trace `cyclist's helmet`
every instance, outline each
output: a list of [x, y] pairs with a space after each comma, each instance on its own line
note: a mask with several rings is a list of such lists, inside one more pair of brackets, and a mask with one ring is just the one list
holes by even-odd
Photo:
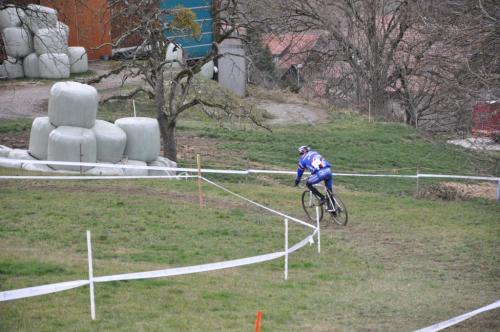
[[305, 145], [304, 146], [300, 146], [298, 149], [299, 155], [302, 155], [306, 153], [310, 150], [309, 146]]

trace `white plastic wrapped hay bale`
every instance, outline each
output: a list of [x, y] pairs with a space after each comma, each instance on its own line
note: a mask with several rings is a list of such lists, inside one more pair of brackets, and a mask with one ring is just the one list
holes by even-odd
[[18, 60], [17, 59], [12, 57], [8, 57], [7, 60], [4, 60], [2, 65], [0, 65], [3, 69], [0, 69], [0, 75], [2, 71], [9, 79], [13, 79], [20, 78], [24, 77], [24, 73], [22, 61]]
[[147, 167], [147, 163], [143, 161], [137, 160], [132, 160], [128, 159], [130, 160], [122, 161], [121, 164], [131, 166], [138, 166], [142, 168], [123, 168], [123, 172], [125, 176], [148, 176], [148, 170], [141, 167]]
[[0, 158], [8, 158], [8, 156], [10, 152], [12, 149], [3, 145], [0, 145]]
[[88, 71], [88, 60], [87, 53], [84, 47], [69, 47], [68, 50], [69, 59], [70, 63], [70, 72], [73, 73], [83, 73]]
[[127, 142], [124, 154], [130, 159], [134, 160], [138, 160], [146, 162], [152, 162], [157, 158], [160, 152], [160, 134], [158, 122], [156, 119], [143, 117], [130, 117], [128, 118], [122, 118], [115, 121], [115, 124], [125, 131], [127, 138]]
[[31, 53], [23, 59], [23, 65], [24, 73], [25, 77], [34, 78], [39, 78], [40, 76], [39, 63], [39, 56], [35, 53]]
[[68, 81], [55, 83], [51, 88], [50, 93], [48, 107], [48, 113], [50, 122], [56, 126], [71, 126], [91, 129], [95, 124], [95, 120], [97, 112], [98, 102], [98, 95], [97, 91], [94, 87], [80, 83]]
[[[96, 163], [96, 141], [95, 136], [92, 130], [83, 128], [66, 126], [61, 126], [52, 131], [49, 136], [47, 156], [47, 160], [54, 161], [79, 162]], [[85, 171], [91, 168], [91, 167], [86, 166], [51, 165], [51, 167], [57, 170]]]
[[70, 74], [70, 67], [68, 55], [64, 53], [53, 53], [49, 54], [43, 54], [39, 56], [39, 67], [40, 77], [43, 78], [56, 79], [69, 78]]
[[66, 45], [67, 44], [69, 36], [69, 26], [62, 22], [58, 21], [56, 24], [55, 29], [58, 33], [66, 41]]
[[22, 25], [22, 20], [25, 16], [24, 12], [21, 8], [17, 8], [13, 6], [12, 7], [8, 7], [2, 10], [0, 10], [0, 31], [1, 31], [6, 28], [11, 27], [18, 27]]
[[97, 160], [107, 162], [115, 163], [121, 160], [127, 143], [127, 137], [124, 131], [116, 125], [102, 120], [96, 120], [95, 125], [92, 129], [96, 138], [97, 150]]
[[31, 33], [22, 27], [9, 27], [4, 29], [3, 29], [2, 33], [5, 49], [7, 55], [16, 58], [22, 58], [33, 52], [33, 41]]
[[55, 9], [43, 6], [31, 4], [26, 7], [24, 18], [22, 20], [28, 27], [33, 33], [37, 33], [39, 29], [50, 28], [55, 28], [58, 21], [57, 16], [57, 12]]
[[38, 117], [33, 120], [30, 134], [29, 147], [28, 152], [34, 157], [41, 160], [47, 160], [47, 151], [48, 145], [49, 135], [56, 127], [51, 124], [48, 117]]
[[[160, 156], [155, 160], [153, 161], [148, 163], [148, 166], [165, 167], [175, 168], [177, 167], [177, 163], [166, 158]], [[176, 172], [172, 170], [149, 170], [148, 174], [151, 176], [175, 176]]]
[[68, 43], [67, 38], [64, 33], [64, 31], [53, 28], [44, 28], [38, 30], [34, 36], [33, 41], [34, 48], [37, 54], [41, 55], [48, 53], [67, 53], [68, 49]]
[[[116, 167], [101, 167], [97, 166], [92, 168], [85, 172], [85, 174], [97, 176], [123, 176], [124, 172], [122, 168]], [[104, 163], [104, 164], [108, 164], [108, 163]], [[109, 163], [111, 165], [114, 165], [110, 163]]]
[[8, 77], [8, 74], [4, 65], [4, 63], [0, 63], [0, 78], [3, 78]]

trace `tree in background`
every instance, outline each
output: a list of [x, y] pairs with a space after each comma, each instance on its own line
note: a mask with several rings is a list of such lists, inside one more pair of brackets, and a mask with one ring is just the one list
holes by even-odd
[[269, 88], [276, 87], [279, 80], [276, 67], [271, 53], [268, 47], [263, 44], [263, 34], [259, 27], [249, 27], [247, 33], [246, 44], [248, 57], [251, 59], [249, 69], [249, 78], [252, 83]]
[[262, 0], [252, 6], [259, 10], [264, 25], [275, 31], [300, 33], [314, 31], [323, 31], [321, 39], [309, 61], [315, 63], [317, 77], [328, 81], [329, 92], [335, 102], [339, 101], [352, 105], [376, 118], [391, 119], [400, 110], [399, 116], [409, 125], [440, 130], [463, 130], [467, 125], [473, 100], [481, 95], [495, 96], [494, 90], [498, 90], [499, 26], [500, 4], [494, 0], [453, 0], [437, 1], [377, 0]]

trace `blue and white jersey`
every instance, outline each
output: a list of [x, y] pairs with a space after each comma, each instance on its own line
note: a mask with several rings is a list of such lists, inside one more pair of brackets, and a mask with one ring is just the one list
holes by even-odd
[[312, 175], [314, 174], [319, 170], [323, 168], [330, 168], [332, 165], [317, 152], [312, 150], [307, 153], [301, 156], [298, 163], [297, 178], [300, 179], [306, 169], [310, 171]]

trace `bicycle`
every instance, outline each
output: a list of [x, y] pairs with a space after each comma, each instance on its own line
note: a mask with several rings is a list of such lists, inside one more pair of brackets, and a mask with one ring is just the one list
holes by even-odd
[[330, 217], [332, 222], [336, 224], [341, 226], [345, 226], [348, 221], [348, 212], [346, 206], [338, 196], [332, 192], [329, 191], [326, 187], [321, 185], [324, 189], [325, 195], [325, 202], [321, 207], [319, 203], [319, 199], [308, 189], [302, 193], [302, 206], [308, 218], [312, 221], [316, 221], [316, 207], [320, 206], [319, 213], [319, 220], [322, 221], [325, 211]]

